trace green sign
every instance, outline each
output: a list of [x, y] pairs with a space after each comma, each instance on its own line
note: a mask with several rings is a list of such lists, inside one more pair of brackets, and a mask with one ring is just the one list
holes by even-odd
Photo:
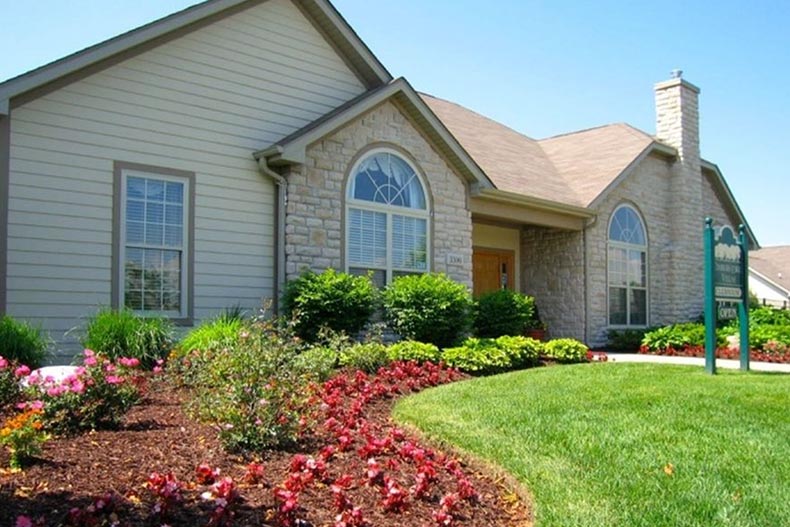
[[714, 257], [714, 273], [715, 297], [717, 301], [725, 301], [739, 302], [743, 297], [742, 251], [733, 231], [729, 226], [720, 227], [715, 238]]
[[740, 329], [740, 365], [742, 370], [749, 371], [749, 338], [747, 274], [748, 266], [748, 251], [749, 245], [744, 226], [740, 225], [737, 240], [732, 228], [725, 226], [714, 230], [712, 218], [707, 218], [705, 222], [704, 239], [705, 331], [705, 368], [708, 373], [716, 374], [716, 328], [717, 320], [726, 320], [738, 318]]
[[738, 317], [738, 308], [737, 303], [731, 303], [719, 302], [717, 310], [717, 320], [732, 320]]

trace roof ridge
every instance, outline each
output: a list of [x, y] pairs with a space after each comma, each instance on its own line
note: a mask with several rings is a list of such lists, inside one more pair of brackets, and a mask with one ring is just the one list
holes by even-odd
[[640, 132], [642, 131], [624, 122], [615, 122], [601, 125], [594, 126], [582, 129], [558, 134], [539, 139], [538, 138], [538, 142], [546, 141], [584, 133], [609, 127], [620, 126], [627, 127]]

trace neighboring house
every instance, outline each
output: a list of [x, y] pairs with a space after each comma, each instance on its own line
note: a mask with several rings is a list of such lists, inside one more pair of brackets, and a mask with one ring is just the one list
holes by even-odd
[[164, 314], [189, 327], [233, 304], [254, 310], [305, 268], [372, 272], [380, 286], [405, 273], [443, 272], [479, 293], [505, 286], [534, 295], [553, 336], [573, 336], [594, 345], [604, 343], [607, 329], [637, 327], [693, 318], [702, 310], [702, 228], [705, 215], [722, 224], [746, 223], [717, 166], [699, 157], [697, 88], [679, 77], [656, 85], [657, 137], [620, 123], [537, 141], [455, 104], [416, 92], [405, 79], [394, 79], [327, 0], [210, 0], [0, 84], [0, 311], [43, 324], [66, 353], [76, 344], [63, 334], [100, 306], [128, 307], [142, 314]]
[[749, 256], [749, 288], [751, 293], [762, 303], [776, 307], [790, 308], [790, 246], [773, 246], [750, 251]]

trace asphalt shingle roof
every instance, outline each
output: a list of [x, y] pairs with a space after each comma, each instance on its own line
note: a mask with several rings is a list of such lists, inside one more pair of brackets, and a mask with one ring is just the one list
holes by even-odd
[[652, 136], [626, 124], [619, 123], [538, 140], [531, 138], [495, 121], [457, 104], [425, 94], [420, 94], [428, 105], [492, 181], [498, 189], [576, 206], [588, 207], [654, 140]]
[[772, 247], [764, 247], [760, 249], [749, 252], [749, 267], [755, 270], [787, 291], [790, 291], [790, 246], [774, 246]]

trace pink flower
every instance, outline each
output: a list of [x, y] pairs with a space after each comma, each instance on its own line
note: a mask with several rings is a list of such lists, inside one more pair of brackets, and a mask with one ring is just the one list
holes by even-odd
[[29, 367], [25, 365], [21, 365], [15, 369], [14, 374], [17, 377], [21, 377], [29, 375], [31, 371]]
[[95, 356], [95, 352], [92, 350], [88, 349], [84, 349], [84, 353], [83, 351], [85, 357], [93, 357]]
[[7, 360], [1, 356], [0, 357], [0, 370], [6, 369], [9, 365], [9, 364], [8, 360]]
[[16, 520], [15, 527], [32, 527], [33, 525], [31, 518], [27, 516], [21, 515], [19, 516], [18, 516]]
[[56, 385], [49, 388], [48, 388], [46, 392], [48, 396], [53, 397], [58, 397], [68, 389], [64, 386], [60, 385]]
[[109, 384], [114, 384], [112, 385], [124, 383], [123, 382], [123, 378], [118, 376], [113, 375], [109, 375], [105, 377], [105, 381]]
[[43, 409], [44, 405], [43, 401], [39, 400], [35, 400], [27, 403], [28, 408], [36, 410], [40, 410]]
[[116, 371], [116, 367], [112, 364], [107, 362], [104, 368], [107, 373], [113, 373]]
[[70, 390], [74, 393], [82, 394], [85, 390], [85, 385], [82, 381], [78, 380], [75, 380], [71, 383]]
[[87, 357], [83, 360], [85, 366], [91, 367], [97, 365], [97, 359], [93, 356], [86, 356]]
[[79, 377], [84, 375], [86, 373], [86, 369], [84, 367], [80, 366], [75, 371], [75, 376]]
[[135, 358], [130, 358], [122, 357], [119, 361], [122, 366], [132, 368], [137, 367], [140, 363], [139, 359]]

